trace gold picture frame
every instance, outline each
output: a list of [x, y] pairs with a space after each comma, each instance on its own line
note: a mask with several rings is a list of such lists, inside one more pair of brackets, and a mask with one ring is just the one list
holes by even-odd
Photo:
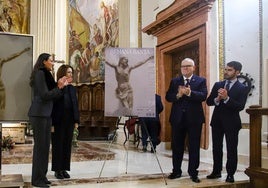
[[0, 31], [3, 32], [7, 32], [25, 34], [29, 34], [30, 28], [30, 0], [19, 0], [21, 1], [13, 0], [1, 0], [0, 7]]

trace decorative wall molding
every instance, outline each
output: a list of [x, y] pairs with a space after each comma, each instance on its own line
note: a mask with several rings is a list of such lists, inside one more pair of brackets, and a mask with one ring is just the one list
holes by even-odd
[[263, 71], [262, 71], [264, 66], [263, 65], [263, 4], [262, 0], [259, 0], [259, 50], [260, 56], [259, 60], [260, 66], [260, 74], [259, 72], [260, 85], [259, 92], [260, 90], [259, 104], [262, 104], [262, 92], [260, 91], [263, 91], [263, 84], [262, 80], [263, 76]]
[[224, 0], [218, 0], [218, 13], [219, 37], [219, 56], [219, 79], [222, 80], [223, 80], [224, 76], [225, 58], [225, 48], [224, 31]]
[[176, 0], [168, 9], [172, 7], [170, 11], [166, 14], [165, 15], [161, 15], [161, 11], [157, 16], [158, 17], [162, 16], [161, 17], [161, 19], [157, 19], [156, 21], [145, 27], [142, 31], [148, 34], [149, 35], [157, 35], [157, 33], [163, 29], [167, 29], [165, 28], [169, 25], [175, 24], [174, 23], [183, 20], [181, 19], [186, 19], [190, 16], [204, 9], [208, 9], [208, 10], [212, 8], [213, 2], [216, 0], [206, 0], [208, 1], [200, 0], [192, 0], [187, 2], [190, 2], [188, 3], [180, 1], [182, 2], [180, 3], [176, 3]]

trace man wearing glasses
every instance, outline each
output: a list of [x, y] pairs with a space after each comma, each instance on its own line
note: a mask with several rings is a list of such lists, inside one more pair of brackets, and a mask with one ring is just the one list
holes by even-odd
[[166, 94], [166, 100], [172, 103], [171, 113], [169, 120], [171, 124], [172, 132], [171, 140], [172, 154], [173, 172], [167, 177], [170, 179], [180, 178], [182, 174], [181, 166], [183, 158], [185, 141], [186, 135], [188, 135], [189, 142], [188, 144], [189, 158], [188, 169], [188, 173], [192, 181], [196, 183], [200, 183], [200, 179], [198, 177], [198, 169], [200, 161], [200, 139], [201, 135], [202, 125], [205, 121], [204, 113], [202, 106], [202, 102], [206, 100], [207, 93], [206, 79], [193, 74], [195, 69], [195, 64], [193, 60], [189, 58], [185, 58], [181, 63], [181, 76], [172, 79], [168, 90]]

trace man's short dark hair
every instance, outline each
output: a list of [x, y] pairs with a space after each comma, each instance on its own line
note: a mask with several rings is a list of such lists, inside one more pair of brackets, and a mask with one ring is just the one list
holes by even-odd
[[232, 61], [228, 63], [227, 62], [227, 66], [232, 67], [237, 71], [241, 71], [242, 69], [242, 64], [240, 62], [236, 61]]

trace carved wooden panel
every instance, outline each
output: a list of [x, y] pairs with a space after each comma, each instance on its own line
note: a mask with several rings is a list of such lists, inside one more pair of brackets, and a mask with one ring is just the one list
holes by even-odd
[[93, 100], [92, 110], [102, 110], [103, 112], [104, 108], [104, 90], [103, 85], [99, 84], [98, 84], [93, 88], [93, 92], [92, 92], [94, 97]]
[[84, 84], [77, 87], [78, 98], [78, 102], [80, 113], [80, 119], [79, 134], [78, 139], [87, 140], [106, 139], [109, 133], [109, 132], [115, 129], [116, 118], [110, 117], [104, 117], [104, 83], [97, 83], [88, 85]]
[[91, 92], [90, 94], [89, 89], [87, 85], [83, 85], [80, 89], [78, 87], [78, 93], [79, 109], [81, 111], [88, 111], [90, 110], [91, 102], [90, 104]]
[[175, 51], [171, 53], [172, 59], [172, 76], [173, 78], [181, 75], [180, 65], [182, 60], [186, 58], [190, 58], [194, 60], [195, 64], [195, 74], [198, 75], [199, 75], [199, 46], [198, 41], [194, 41], [194, 42], [188, 44], [180, 47], [180, 48], [175, 49]]

